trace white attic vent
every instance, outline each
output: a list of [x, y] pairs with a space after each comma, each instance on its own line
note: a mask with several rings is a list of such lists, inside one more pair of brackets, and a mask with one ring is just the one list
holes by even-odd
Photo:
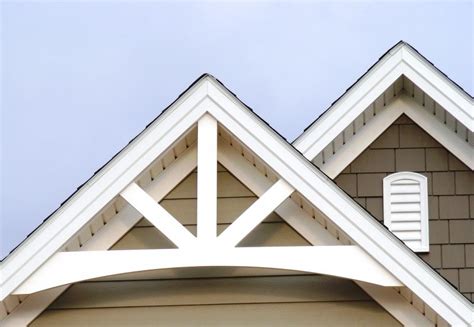
[[421, 174], [410, 172], [398, 172], [385, 177], [383, 181], [384, 223], [390, 231], [391, 231], [410, 248], [416, 252], [429, 252], [428, 209], [427, 178]]

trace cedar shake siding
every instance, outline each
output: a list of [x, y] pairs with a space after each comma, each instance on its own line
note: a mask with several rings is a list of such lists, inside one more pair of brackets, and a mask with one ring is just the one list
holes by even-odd
[[382, 182], [384, 177], [394, 172], [411, 171], [421, 173], [428, 178], [430, 251], [426, 254], [418, 253], [420, 257], [445, 278], [469, 300], [474, 301], [474, 172], [467, 167], [405, 115], [403, 115], [379, 137], [335, 179], [336, 183], [383, 224], [383, 197]]

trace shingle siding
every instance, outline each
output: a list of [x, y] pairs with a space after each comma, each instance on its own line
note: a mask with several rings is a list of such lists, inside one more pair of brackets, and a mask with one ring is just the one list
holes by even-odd
[[335, 179], [337, 184], [381, 222], [383, 222], [382, 181], [384, 177], [394, 172], [405, 171], [414, 171], [425, 175], [428, 179], [429, 208], [430, 252], [426, 254], [418, 254], [421, 258], [442, 275], [471, 301], [474, 296], [474, 228], [474, 172], [466, 166], [411, 120], [403, 115], [379, 137]]

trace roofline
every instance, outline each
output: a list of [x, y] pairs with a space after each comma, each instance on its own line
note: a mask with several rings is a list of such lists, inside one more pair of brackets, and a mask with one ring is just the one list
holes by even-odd
[[337, 135], [335, 126], [338, 125], [338, 132], [344, 122], [346, 127], [357, 115], [351, 113], [357, 106], [357, 112], [365, 110], [361, 103], [370, 104], [385, 90], [382, 86], [388, 86], [401, 76], [405, 75], [410, 79], [416, 79], [415, 84], [424, 84], [417, 86], [427, 93], [446, 110], [466, 126], [469, 130], [474, 131], [474, 98], [456, 84], [424, 57], [419, 52], [406, 42], [400, 41], [391, 48], [333, 103], [291, 143], [305, 154], [304, 155], [312, 159], [331, 141], [329, 136], [325, 134]]
[[[29, 238], [1, 267], [4, 274], [6, 266], [10, 266], [7, 273], [16, 275], [16, 285], [10, 285], [8, 289], [13, 290], [39, 266], [53, 254], [93, 216], [94, 210], [98, 210], [118, 190], [138, 176], [155, 154], [159, 155], [180, 135], [193, 126], [199, 117], [207, 111], [247, 145], [252, 144], [252, 150], [273, 168], [305, 197], [329, 216], [342, 230], [350, 231], [349, 235], [363, 248], [417, 294], [429, 305], [449, 321], [456, 323], [468, 323], [472, 321], [470, 303], [393, 235], [376, 221], [306, 158], [262, 120], [212, 76], [207, 75], [202, 78], [153, 123], [150, 127], [141, 133], [138, 137], [86, 184], [84, 188], [64, 204], [65, 208], [57, 211], [50, 220]], [[45, 234], [46, 228], [50, 233], [44, 236], [42, 242], [46, 242], [48, 248], [35, 249], [19, 258], [19, 252], [25, 252], [26, 247], [33, 247], [33, 241], [41, 233]], [[105, 182], [106, 177], [110, 180], [113, 190]], [[206, 108], [199, 106], [205, 99]], [[92, 203], [95, 207], [91, 209], [88, 203]], [[166, 128], [157, 128], [164, 123]], [[99, 180], [104, 184], [97, 185]], [[154, 143], [150, 146], [150, 138]], [[69, 209], [68, 215], [63, 213]]]

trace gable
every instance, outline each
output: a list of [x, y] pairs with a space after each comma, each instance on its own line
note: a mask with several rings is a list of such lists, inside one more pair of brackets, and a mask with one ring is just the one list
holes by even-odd
[[474, 278], [473, 262], [469, 255], [474, 245], [474, 213], [472, 205], [474, 201], [474, 173], [447, 150], [406, 116], [402, 116], [380, 136], [335, 178], [335, 182], [360, 204], [370, 212], [378, 221], [383, 222], [383, 203], [382, 181], [384, 177], [391, 173], [404, 171], [420, 172], [428, 178], [429, 210], [430, 250], [428, 254], [418, 253], [420, 257], [445, 278], [459, 291], [471, 301], [473, 291], [471, 282]]
[[293, 143], [305, 156], [309, 158], [329, 176], [333, 178], [371, 143], [378, 136], [402, 114], [406, 114], [469, 167], [474, 170], [474, 158], [471, 154], [474, 144], [474, 101], [472, 97], [461, 90], [407, 44], [399, 43], [385, 55], [360, 79], [301, 135]]
[[[426, 318], [410, 314], [414, 309], [402, 299], [402, 293], [388, 287], [405, 285], [430, 307], [448, 321], [464, 323], [471, 321], [470, 308], [444, 285], [442, 281], [425, 269], [423, 263], [361, 209], [293, 148], [211, 77], [205, 76], [112, 161], [75, 196], [1, 265], [6, 278], [1, 290], [3, 299], [12, 292], [19, 295], [86, 279], [135, 271], [193, 265], [239, 265], [298, 270], [335, 275], [387, 286], [379, 288], [362, 283], [364, 289], [372, 296], [384, 298], [404, 308], [396, 314], [403, 319], [410, 315], [421, 324], [427, 323]], [[213, 237], [217, 196], [216, 181], [217, 159], [260, 198], [218, 237], [226, 240], [225, 252], [206, 245], [205, 251], [193, 246], [195, 237], [158, 204], [170, 190], [194, 169], [197, 159], [198, 173], [197, 237]], [[312, 247], [282, 247], [273, 249], [245, 248], [232, 247], [272, 211], [276, 212], [289, 224], [312, 244], [319, 245]], [[143, 214], [175, 244], [188, 248], [187, 252], [176, 252], [175, 249], [114, 251], [84, 251], [93, 249], [104, 250], [113, 245], [116, 236], [125, 233], [139, 221]], [[205, 147], [197, 148], [185, 138], [197, 125], [209, 126], [198, 130], [198, 144], [204, 138]], [[106, 227], [87, 232], [85, 238], [81, 236], [84, 227], [102, 219]], [[218, 121], [223, 140], [218, 146], [225, 151], [216, 152], [217, 140], [214, 132]], [[47, 291], [49, 301], [63, 291], [65, 285]], [[29, 308], [38, 298], [34, 292], [21, 305]], [[345, 269], [333, 258], [344, 256]], [[55, 280], [51, 279], [53, 269], [61, 269], [62, 274], [55, 274]], [[332, 228], [338, 242], [328, 234]], [[314, 260], [302, 261], [300, 257], [308, 257]], [[68, 241], [76, 241], [77, 245], [71, 246]], [[164, 255], [157, 261], [157, 254]], [[84, 242], [89, 233], [92, 237]], [[101, 265], [108, 260], [109, 266]]]

